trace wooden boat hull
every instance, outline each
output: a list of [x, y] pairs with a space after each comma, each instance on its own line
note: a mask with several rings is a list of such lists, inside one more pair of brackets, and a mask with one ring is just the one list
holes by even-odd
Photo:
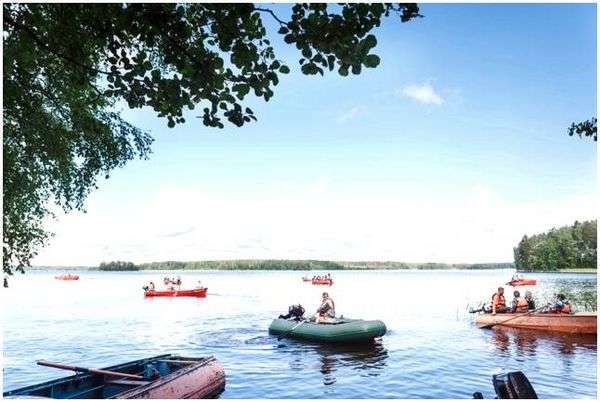
[[376, 320], [369, 321], [361, 320], [343, 319], [339, 324], [319, 324], [308, 322], [299, 322], [294, 320], [278, 319], [274, 319], [269, 328], [269, 333], [282, 336], [317, 342], [330, 343], [359, 343], [372, 342], [374, 338], [383, 336], [386, 332], [386, 326], [382, 321]]
[[522, 279], [518, 280], [514, 280], [507, 283], [507, 285], [513, 286], [514, 287], [521, 286], [536, 285], [537, 281], [536, 279]]
[[197, 288], [199, 289], [183, 290], [172, 290], [174, 291], [168, 290], [161, 291], [153, 290], [149, 290], [144, 293], [145, 297], [206, 297], [207, 292], [207, 288]]
[[556, 314], [546, 313], [533, 313], [519, 317], [520, 314], [497, 314], [494, 316], [490, 314], [479, 314], [476, 319], [476, 325], [481, 326], [494, 324], [500, 326], [533, 330], [538, 330], [577, 334], [597, 334], [597, 313]]
[[77, 275], [72, 275], [68, 274], [70, 275], [63, 275], [55, 276], [54, 278], [58, 280], [62, 280], [66, 281], [71, 280], [79, 280], [79, 276]]
[[201, 358], [188, 358], [169, 355], [162, 355], [151, 358], [139, 360], [115, 366], [107, 367], [106, 370], [116, 371], [131, 374], [139, 374], [143, 372], [145, 364], [153, 364], [161, 373], [161, 377], [153, 381], [134, 381], [91, 374], [79, 374], [48, 382], [11, 391], [5, 392], [3, 397], [40, 397], [62, 399], [134, 399], [142, 398], [151, 399], [183, 399], [215, 397], [222, 392], [225, 386], [225, 375], [222, 364], [213, 357]]

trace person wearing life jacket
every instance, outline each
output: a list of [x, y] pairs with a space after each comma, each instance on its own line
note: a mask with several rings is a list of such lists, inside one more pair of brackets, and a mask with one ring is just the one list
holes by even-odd
[[323, 292], [322, 297], [322, 301], [315, 315], [314, 314], [314, 319], [316, 323], [322, 323], [332, 321], [335, 317], [335, 305], [333, 300], [329, 296], [327, 292]]
[[529, 304], [525, 297], [521, 297], [519, 291], [514, 291], [514, 298], [512, 302], [512, 312], [515, 313], [526, 313], [528, 310]]
[[528, 309], [531, 310], [535, 310], [535, 302], [531, 291], [526, 291], [524, 297], [526, 301], [527, 299], [528, 305]]
[[570, 303], [563, 294], [557, 294], [556, 296], [556, 300], [553, 307], [550, 310], [551, 313], [557, 313], [570, 314], [572, 311], [571, 305]]
[[508, 311], [509, 311], [509, 309], [506, 305], [506, 303], [504, 295], [504, 289], [503, 287], [499, 287], [497, 291], [497, 292], [492, 295], [492, 300], [491, 304], [492, 308], [492, 315], [495, 315], [497, 313], [504, 313]]

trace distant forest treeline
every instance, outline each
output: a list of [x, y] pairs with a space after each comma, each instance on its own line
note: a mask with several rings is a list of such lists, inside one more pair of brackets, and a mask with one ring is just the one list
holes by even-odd
[[581, 222], [576, 221], [572, 226], [567, 226], [552, 229], [546, 233], [537, 234], [530, 237], [525, 235], [514, 250], [514, 259], [516, 268], [523, 271], [554, 271], [572, 268], [596, 268], [597, 262], [597, 220]]
[[102, 262], [98, 268], [102, 271], [136, 271], [140, 269], [140, 267], [131, 262], [117, 261], [107, 262]]
[[216, 260], [214, 261], [192, 261], [184, 262], [176, 261], [156, 262], [140, 264], [138, 269], [147, 270], [289, 270], [308, 271], [312, 270], [329, 271], [355, 269], [423, 269], [483, 269], [506, 268], [515, 268], [512, 263], [459, 264], [427, 263], [407, 263], [390, 261], [382, 262], [371, 262], [367, 261], [357, 262], [311, 260]]

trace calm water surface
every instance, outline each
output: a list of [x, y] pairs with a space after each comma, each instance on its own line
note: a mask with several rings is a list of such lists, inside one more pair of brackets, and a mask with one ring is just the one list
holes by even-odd
[[[328, 289], [335, 301], [337, 313], [351, 318], [382, 319], [386, 324], [389, 332], [372, 347], [357, 349], [313, 345], [269, 336], [267, 330], [271, 320], [291, 304], [300, 303], [310, 312], [317, 307], [323, 287], [301, 282], [302, 272], [171, 272], [172, 277], [180, 273], [184, 284], [194, 284], [200, 279], [210, 290], [207, 298], [144, 299], [141, 287], [147, 281], [161, 282], [162, 272], [109, 273], [80, 271], [81, 280], [69, 282], [53, 280], [54, 272], [33, 272], [11, 278], [10, 289], [2, 289], [4, 354], [3, 388], [7, 390], [72, 374], [64, 371], [37, 366], [34, 361], [43, 359], [92, 367], [101, 367], [164, 353], [193, 356], [214, 355], [226, 366], [227, 382], [222, 398], [470, 398], [473, 392], [480, 391], [487, 397], [494, 397], [491, 381], [492, 374], [516, 370], [524, 370], [541, 398], [596, 398], [597, 337], [575, 337], [510, 330], [478, 330], [467, 307], [489, 299], [495, 287], [508, 281], [513, 270], [488, 271], [419, 271], [332, 272], [336, 284]], [[539, 285], [533, 288], [538, 297], [545, 298], [558, 289], [596, 290], [596, 275], [535, 274]]]

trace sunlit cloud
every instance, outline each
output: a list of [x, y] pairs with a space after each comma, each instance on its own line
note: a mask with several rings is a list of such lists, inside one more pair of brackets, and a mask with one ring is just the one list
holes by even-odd
[[419, 85], [410, 85], [403, 88], [398, 93], [403, 96], [414, 100], [420, 103], [429, 104], [440, 105], [444, 103], [444, 100], [441, 95], [438, 94], [431, 84], [425, 84]]

